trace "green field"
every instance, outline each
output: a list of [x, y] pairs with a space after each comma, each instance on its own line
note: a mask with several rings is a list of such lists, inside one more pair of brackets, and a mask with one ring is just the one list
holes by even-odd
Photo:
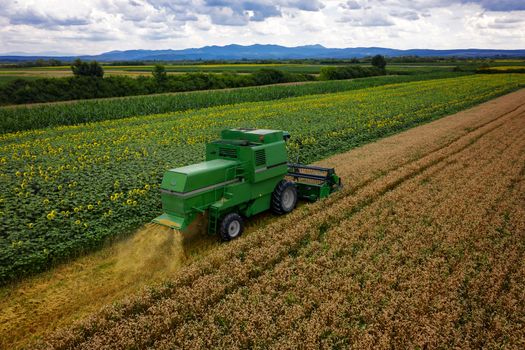
[[[195, 72], [212, 73], [237, 73], [242, 74], [253, 73], [261, 69], [275, 69], [291, 73], [297, 73], [318, 75], [323, 67], [336, 66], [346, 66], [349, 64], [287, 64], [283, 63], [265, 64], [236, 63], [234, 64], [166, 64], [165, 69], [170, 74], [197, 73]], [[392, 74], [416, 74], [421, 73], [451, 71], [456, 66], [462, 67], [466, 70], [474, 70], [480, 64], [467, 62], [453, 63], [449, 62], [443, 63], [392, 63], [387, 66], [387, 71]], [[69, 66], [54, 66], [52, 67], [10, 68], [0, 68], [0, 77], [5, 76], [22, 78], [35, 77], [59, 77], [72, 76], [71, 70]], [[105, 76], [122, 75], [132, 76], [151, 75], [154, 65], [120, 66], [104, 65]], [[491, 66], [506, 65], [520, 65], [520, 62], [502, 62], [490, 64]], [[352, 64], [349, 66], [356, 65], [368, 66], [371, 64], [368, 63], [364, 64]]]
[[38, 77], [33, 76], [21, 77], [23, 76], [13, 75], [0, 75], [0, 86], [4, 84], [6, 84], [17, 79], [19, 79], [21, 78], [29, 80], [38, 79]]
[[163, 170], [202, 160], [205, 142], [215, 139], [221, 129], [229, 127], [250, 127], [288, 130], [293, 137], [288, 145], [291, 158], [300, 155], [300, 160], [307, 163], [466, 108], [524, 86], [525, 76], [480, 75], [397, 84], [333, 93], [288, 98], [274, 101], [252, 102], [206, 108], [197, 110], [105, 121], [76, 126], [66, 126], [0, 135], [0, 232], [5, 232], [0, 238], [0, 281], [4, 282], [48, 267], [77, 253], [95, 248], [107, 239], [127, 232], [148, 221], [160, 213], [158, 186]]
[[[324, 65], [308, 64], [248, 64], [238, 63], [240, 64], [223, 64], [179, 65], [166, 65], [165, 67], [168, 72], [184, 73], [193, 72], [201, 72], [220, 73], [225, 72], [248, 73], [252, 73], [261, 69], [276, 69], [292, 73], [318, 74]], [[154, 66], [124, 66], [120, 67], [116, 66], [107, 66], [106, 69], [112, 69], [133, 72], [151, 72]]]
[[[168, 64], [164, 66], [169, 74], [177, 74], [203, 72], [206, 73], [223, 73], [227, 72], [243, 74], [252, 73], [261, 69], [276, 69], [290, 73], [319, 74], [320, 70], [324, 65], [302, 64], [235, 64], [213, 65], [204, 64], [200, 65], [178, 65]], [[51, 67], [13, 68], [0, 68], [0, 76], [6, 76], [22, 78], [35, 77], [58, 77], [73, 76], [69, 66], [53, 66]], [[151, 75], [154, 65], [120, 66], [104, 65], [105, 76], [120, 75], [134, 76], [147, 75]]]
[[[276, 69], [292, 73], [319, 74], [322, 67], [345, 66], [353, 66], [358, 65], [365, 66], [369, 66], [369, 63], [365, 64], [244, 64], [241, 63], [237, 64], [220, 64], [214, 65], [210, 64], [190, 65], [166, 65], [165, 67], [168, 72], [177, 73], [203, 72], [220, 73], [224, 72], [251, 73], [261, 69]], [[388, 69], [415, 72], [425, 71], [423, 72], [435, 71], [450, 70], [456, 65], [449, 63], [445, 64], [392, 64], [388, 65]], [[106, 66], [105, 68], [109, 70], [119, 70], [127, 72], [151, 72], [154, 66]]]
[[397, 76], [383, 76], [357, 79], [346, 81], [332, 81], [314, 82], [298, 85], [284, 85], [242, 88], [224, 90], [204, 91], [181, 93], [126, 97], [122, 98], [82, 100], [63, 103], [52, 103], [36, 105], [23, 105], [4, 107], [0, 107], [0, 133], [43, 128], [51, 126], [70, 125], [136, 116], [179, 111], [190, 109], [197, 109], [219, 105], [232, 104], [253, 101], [274, 100], [288, 97], [338, 92], [395, 83], [450, 77], [460, 75], [456, 73], [434, 73], [428, 74]]
[[[200, 63], [164, 64], [168, 74], [176, 74], [202, 72], [207, 73], [218, 73], [233, 72], [241, 74], [252, 73], [261, 69], [276, 69], [290, 73], [319, 74], [322, 67], [331, 66], [341, 66], [350, 65], [346, 63], [327, 63], [323, 64], [315, 63], [252, 63], [237, 62], [233, 63], [213, 64]], [[387, 69], [390, 74], [414, 74], [445, 71], [451, 71], [455, 66], [467, 71], [473, 71], [483, 65], [491, 67], [509, 66], [518, 67], [525, 67], [525, 60], [503, 60], [469, 60], [403, 63], [392, 62], [387, 65]], [[21, 68], [0, 68], [0, 85], [9, 79], [1, 79], [7, 75], [11, 80], [15, 78], [46, 77], [57, 77], [72, 76], [71, 69], [68, 65], [62, 66]], [[154, 65], [128, 65], [124, 66], [108, 65], [103, 65], [107, 76], [116, 75], [126, 75], [131, 76], [150, 75]], [[357, 64], [368, 66], [369, 62]]]

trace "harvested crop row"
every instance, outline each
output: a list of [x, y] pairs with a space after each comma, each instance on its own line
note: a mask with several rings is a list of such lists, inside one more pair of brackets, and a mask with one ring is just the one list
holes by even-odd
[[[431, 177], [430, 183], [423, 186], [415, 182], [395, 192], [404, 192], [384, 198], [397, 205], [392, 208], [375, 206], [363, 214], [366, 218], [357, 218], [345, 227], [339, 227], [327, 245], [340, 249], [346, 238], [352, 244], [361, 240], [365, 247], [349, 262], [339, 261], [346, 269], [322, 285], [319, 297], [323, 302], [307, 320], [289, 334], [284, 330], [279, 348], [301, 338], [320, 343], [324, 337], [325, 345], [347, 341], [358, 347], [426, 347], [452, 346], [478, 348], [505, 344], [511, 348], [519, 348], [524, 336], [519, 316], [523, 314], [523, 297], [514, 299], [513, 303], [503, 305], [499, 300], [511, 283], [508, 279], [513, 267], [523, 268], [523, 217], [514, 216], [508, 221], [521, 222], [521, 229], [510, 222], [504, 235], [499, 220], [506, 215], [504, 210], [493, 210], [501, 198], [517, 198], [517, 192], [505, 191], [512, 186], [513, 178], [521, 173], [519, 163], [509, 164], [512, 155], [523, 164], [523, 142], [513, 149], [502, 153], [508, 163], [497, 161], [498, 153], [492, 153], [492, 163], [486, 163], [488, 172], [477, 172], [459, 160], [436, 177]], [[395, 220], [389, 217], [387, 210], [396, 210]], [[355, 228], [351, 234], [358, 236], [351, 242], [349, 228]], [[442, 184], [462, 184], [443, 189]], [[523, 206], [523, 202], [514, 204], [514, 210]], [[334, 249], [323, 253], [330, 258]], [[406, 193], [421, 200], [408, 199]], [[490, 159], [481, 154], [482, 161]], [[374, 209], [379, 217], [373, 217]]]
[[[301, 255], [287, 258], [252, 285], [229, 296], [199, 319], [183, 325], [153, 347], [174, 346], [260, 346], [292, 347], [299, 342], [309, 342], [314, 349], [323, 338], [327, 347], [350, 343], [359, 348], [381, 346], [386, 348], [390, 344], [435, 347], [453, 341], [479, 346], [483, 325], [467, 322], [452, 332], [446, 333], [447, 325], [461, 319], [463, 308], [454, 304], [455, 292], [462, 289], [454, 283], [464, 279], [453, 275], [468, 270], [472, 261], [449, 256], [452, 250], [472, 248], [467, 245], [495, 229], [479, 215], [497, 203], [522, 169], [523, 159], [525, 152], [525, 140], [516, 137], [523, 130], [523, 119], [494, 130], [464, 150], [442, 161], [383, 197], [372, 205], [321, 237], [320, 242], [313, 242]], [[478, 339], [460, 336], [469, 329]], [[483, 252], [478, 245], [474, 254], [491, 252], [488, 245]], [[443, 257], [455, 260], [445, 264]], [[206, 337], [192, 338], [197, 334], [206, 334]], [[493, 267], [509, 264], [505, 261]], [[280, 336], [280, 343], [272, 344]], [[483, 292], [473, 293], [483, 297]]]
[[107, 238], [132, 229], [158, 215], [160, 210], [157, 187], [164, 169], [202, 160], [204, 143], [216, 137], [220, 129], [233, 126], [248, 126], [275, 129], [286, 129], [294, 136], [289, 145], [291, 159], [300, 153], [302, 162], [309, 162], [434, 119], [514, 89], [525, 81], [519, 76], [512, 80], [499, 76], [467, 77], [401, 84], [319, 96], [309, 96], [262, 103], [248, 103], [188, 112], [100, 122], [87, 125], [0, 135], [0, 194], [0, 231], [7, 233], [0, 239], [0, 283], [29, 272], [41, 270], [78, 252], [97, 247]]
[[[273, 270], [268, 271], [260, 280], [228, 297], [216, 307], [207, 311], [203, 323], [200, 319], [186, 323], [173, 332], [173, 338], [166, 342], [174, 345], [195, 347], [189, 340], [193, 335], [206, 333], [207, 337], [198, 341], [206, 340], [203, 346], [232, 344], [236, 341], [248, 347], [254, 339], [271, 340], [284, 329], [289, 329], [291, 324], [297, 326], [300, 322], [293, 321], [292, 316], [308, 314], [321, 303], [341, 291], [350, 275], [337, 276], [338, 268], [342, 268], [347, 274], [355, 256], [347, 243], [352, 239], [343, 233], [355, 227], [352, 219], [352, 225], [343, 224], [335, 229], [341, 241], [329, 243], [324, 237], [326, 232], [321, 235], [322, 243], [311, 246], [299, 257], [287, 257]], [[479, 153], [498, 157], [490, 149], [497, 149], [500, 140], [509, 130], [497, 128], [498, 136], [489, 134], [491, 142]], [[364, 228], [365, 233], [375, 230], [380, 223], [375, 222], [373, 226]], [[290, 339], [292, 344], [307, 336], [307, 331], [299, 337]], [[293, 276], [299, 276], [303, 283], [296, 287]], [[417, 213], [419, 219], [428, 215], [427, 209]], [[359, 269], [353, 269], [353, 278], [359, 277]], [[230, 338], [225, 336], [225, 329], [232, 329]], [[433, 167], [452, 160], [446, 158]], [[324, 283], [316, 288], [315, 283], [320, 280]], [[518, 125], [508, 125], [508, 129], [513, 130]], [[475, 178], [475, 172], [466, 178]], [[330, 211], [341, 209], [336, 205]], [[362, 220], [369, 222], [369, 215]], [[359, 249], [369, 245], [363, 243]], [[508, 159], [503, 159], [502, 163], [508, 162]], [[434, 198], [438, 203], [442, 199]], [[346, 257], [350, 260], [346, 261], [342, 258]], [[412, 193], [403, 190], [402, 193]], [[395, 211], [399, 211], [396, 204]], [[335, 249], [328, 249], [334, 245]], [[349, 210], [354, 211], [355, 206]], [[268, 345], [264, 343], [255, 345]], [[387, 232], [387, 228], [381, 228]]]
[[[352, 188], [348, 187], [344, 192], [323, 202], [309, 206], [265, 228], [263, 232], [256, 233], [222, 248], [203, 263], [191, 266], [164, 288], [159, 288], [115, 307], [109, 308], [78, 326], [59, 332], [48, 341], [47, 345], [55, 347], [68, 347], [75, 346], [87, 348], [119, 345], [123, 347], [152, 345], [165, 335], [183, 328], [189, 322], [197, 322], [210, 310], [228, 299], [228, 295], [236, 295], [257, 285], [259, 279], [279, 269], [283, 261], [288, 261], [290, 256], [299, 256], [310, 247], [310, 242], [321, 236], [321, 232], [328, 229], [322, 223], [344, 222], [347, 217], [355, 214], [378, 199], [390, 190], [455, 154], [459, 153], [485, 134], [498, 129], [520, 110], [516, 110], [493, 120], [475, 121], [473, 116], [469, 127], [475, 127], [466, 137], [455, 142], [447, 138], [439, 140], [442, 148], [437, 150], [431, 143], [421, 149], [423, 154], [415, 155], [413, 161], [404, 157], [396, 158], [397, 166], [393, 166], [390, 159], [383, 159], [383, 164], [376, 166], [378, 180], [364, 179], [363, 185]], [[364, 160], [353, 166], [366, 168], [372, 164]], [[197, 340], [205, 341], [191, 330], [188, 335], [194, 334]], [[381, 177], [386, 168], [391, 171]], [[413, 150], [404, 155], [414, 154]], [[428, 128], [426, 132], [431, 133], [432, 129]], [[434, 140], [441, 138], [434, 135]]]

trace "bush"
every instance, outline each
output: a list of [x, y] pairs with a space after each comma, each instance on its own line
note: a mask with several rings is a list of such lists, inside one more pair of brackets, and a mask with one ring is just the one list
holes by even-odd
[[45, 102], [106, 97], [124, 96], [129, 95], [146, 94], [151, 92], [149, 88], [150, 83], [146, 80], [133, 78], [124, 76], [114, 76], [102, 79], [90, 76], [83, 76], [81, 75], [77, 77], [67, 78], [50, 78], [38, 79], [30, 81], [19, 79], [13, 81], [0, 88], [0, 102], [3, 104], [19, 104]]
[[504, 74], [521, 73], [519, 74], [525, 73], [525, 68], [519, 67], [500, 68], [496, 67], [493, 67], [489, 68], [480, 68], [475, 71], [476, 74]]
[[375, 55], [372, 59], [371, 64], [375, 67], [382, 69], [385, 69], [386, 65], [387, 64], [385, 59], [384, 56], [380, 55]]
[[264, 69], [253, 74], [240, 75], [233, 73], [192, 73], [176, 75], [167, 75], [166, 71], [162, 65], [155, 65], [152, 77], [141, 76], [137, 78], [125, 76], [113, 76], [101, 79], [97, 67], [101, 67], [96, 62], [88, 63], [77, 60], [72, 67], [76, 75], [74, 78], [49, 78], [30, 80], [17, 79], [0, 87], [0, 104], [18, 104], [60, 101], [68, 100], [126, 96], [145, 94], [231, 88], [299, 81], [315, 80], [313, 76], [304, 74], [295, 74], [269, 69]]
[[283, 71], [272, 69], [261, 69], [253, 74], [253, 77], [257, 85], [266, 85], [278, 83], [282, 83], [287, 82], [285, 73]]
[[90, 62], [91, 63], [84, 62], [79, 59], [76, 59], [71, 67], [74, 76], [79, 77], [91, 77], [102, 78], [104, 74], [103, 68], [98, 62], [94, 61]]
[[166, 83], [168, 78], [168, 76], [166, 70], [164, 66], [159, 64], [156, 64], [153, 69], [152, 74], [155, 80], [158, 85], [162, 85]]
[[339, 67], [325, 67], [321, 68], [320, 75], [320, 80], [335, 80], [350, 79], [366, 77], [374, 76], [385, 75], [385, 70], [375, 67], [348, 66], [341, 66]]

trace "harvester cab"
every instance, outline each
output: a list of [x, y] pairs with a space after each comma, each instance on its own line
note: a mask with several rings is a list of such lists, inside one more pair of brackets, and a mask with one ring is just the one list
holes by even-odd
[[278, 130], [254, 129], [239, 128], [222, 130], [220, 140], [206, 144], [206, 161], [192, 165], [171, 169], [165, 172], [161, 185], [161, 198], [164, 214], [154, 219], [153, 222], [183, 231], [200, 213], [208, 213], [208, 233], [219, 234], [223, 240], [231, 240], [241, 235], [244, 227], [244, 219], [270, 209], [276, 214], [281, 215], [291, 212], [295, 207], [299, 197], [312, 201], [326, 197], [341, 187], [341, 181], [332, 168], [325, 168], [294, 163], [288, 163], [286, 141], [291, 137], [287, 132]]

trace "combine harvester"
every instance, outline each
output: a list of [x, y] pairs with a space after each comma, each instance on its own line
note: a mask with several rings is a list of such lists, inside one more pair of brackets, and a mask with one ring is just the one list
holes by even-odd
[[289, 133], [277, 130], [253, 129], [240, 129], [223, 129], [220, 140], [206, 144], [206, 161], [191, 165], [168, 170], [164, 175], [161, 186], [161, 197], [164, 214], [154, 219], [153, 222], [182, 231], [200, 214], [208, 213], [208, 233], [220, 235], [221, 239], [227, 241], [238, 237], [243, 233], [244, 219], [270, 209], [276, 214], [281, 215], [291, 212], [295, 207], [299, 197], [312, 201], [326, 197], [341, 187], [341, 181], [332, 168], [325, 168], [288, 162], [286, 147], [286, 142], [290, 137]]

